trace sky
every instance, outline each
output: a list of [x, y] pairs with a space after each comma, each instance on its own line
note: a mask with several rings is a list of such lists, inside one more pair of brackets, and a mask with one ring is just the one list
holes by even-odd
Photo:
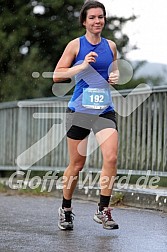
[[130, 45], [136, 45], [139, 49], [131, 51], [127, 55], [128, 60], [146, 60], [153, 63], [160, 63], [167, 64], [167, 37], [165, 36], [166, 30], [167, 19], [166, 8], [166, 0], [131, 0], [99, 0], [104, 4], [106, 8], [107, 13], [111, 15], [115, 15], [121, 17], [128, 17], [134, 14], [139, 17], [133, 22], [128, 22], [123, 31], [127, 34], [130, 40]]

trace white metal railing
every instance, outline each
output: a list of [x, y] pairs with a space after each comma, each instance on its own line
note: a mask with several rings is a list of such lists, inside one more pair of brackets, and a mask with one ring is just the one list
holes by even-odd
[[[22, 157], [22, 162], [35, 170], [64, 169], [68, 163], [68, 154], [64, 127], [65, 117], [65, 112], [69, 97], [59, 98], [51, 98], [35, 99], [26, 101], [2, 103], [0, 105], [0, 170], [6, 170], [19, 169], [16, 161], [18, 156], [24, 152], [26, 153]], [[118, 120], [119, 140], [118, 170], [122, 173], [127, 173], [130, 169], [136, 174], [144, 174], [147, 170], [151, 170], [153, 174], [157, 174], [167, 176], [167, 87], [158, 87], [153, 89], [143, 103], [139, 106], [128, 116], [117, 115]], [[102, 164], [102, 157], [98, 148], [92, 154], [87, 156], [87, 160], [84, 169], [99, 170]], [[134, 107], [138, 100], [147, 95], [143, 90], [139, 90], [135, 94], [128, 95], [128, 106]], [[117, 111], [125, 110], [125, 103], [122, 103], [121, 96], [113, 92], [113, 101]], [[119, 93], [125, 97], [131, 90], [124, 90]], [[96, 142], [91, 142], [87, 150], [91, 149]]]

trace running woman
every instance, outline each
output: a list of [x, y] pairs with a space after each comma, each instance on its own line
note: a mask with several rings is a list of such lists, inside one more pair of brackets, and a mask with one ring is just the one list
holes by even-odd
[[117, 171], [116, 165], [117, 161], [118, 143], [118, 135], [116, 117], [110, 91], [110, 85], [116, 84], [120, 76], [115, 63], [117, 59], [117, 50], [114, 42], [101, 36], [101, 34], [106, 22], [106, 11], [104, 5], [97, 1], [87, 1], [83, 6], [80, 12], [80, 23], [85, 29], [84, 35], [69, 42], [55, 68], [53, 78], [54, 82], [60, 82], [75, 76], [76, 85], [72, 96], [68, 104], [66, 119], [67, 138], [69, 157], [69, 165], [64, 171], [63, 192], [62, 206], [58, 210], [59, 221], [58, 222], [58, 227], [63, 230], [72, 230], [73, 226], [72, 197], [77, 184], [79, 173], [83, 168], [85, 163], [88, 139], [91, 129], [95, 135], [101, 150], [103, 161], [100, 178], [100, 197], [97, 209], [93, 218], [95, 222], [102, 224], [104, 229], [118, 229], [118, 225], [113, 219], [111, 213], [111, 209], [109, 205], [113, 187], [114, 181]]

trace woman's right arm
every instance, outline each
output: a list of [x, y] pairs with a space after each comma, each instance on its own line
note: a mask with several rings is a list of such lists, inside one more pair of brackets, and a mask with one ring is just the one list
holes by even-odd
[[70, 42], [69, 42], [64, 51], [59, 61], [58, 62], [54, 71], [53, 77], [53, 81], [56, 82], [60, 82], [66, 80], [70, 78], [87, 68], [90, 62], [95, 62], [95, 57], [98, 55], [94, 52], [92, 52], [86, 55], [85, 58], [81, 64], [70, 67], [73, 61], [77, 55], [79, 51], [79, 40], [78, 38], [74, 40], [73, 40]]
[[74, 75], [83, 70], [83, 66], [82, 65], [78, 65], [73, 67], [71, 67], [71, 65], [79, 50], [79, 40], [78, 38], [74, 40], [73, 40], [70, 42], [69, 42], [64, 51], [59, 61], [58, 62], [54, 71], [53, 77], [53, 81], [56, 82], [60, 82], [67, 79], [71, 78]]

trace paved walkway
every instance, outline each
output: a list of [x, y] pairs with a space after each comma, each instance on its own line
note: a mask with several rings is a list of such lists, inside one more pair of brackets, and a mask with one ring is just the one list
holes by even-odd
[[120, 226], [120, 230], [111, 230], [113, 231], [104, 230], [101, 225], [95, 223], [92, 219], [93, 214], [96, 209], [96, 204], [92, 202], [88, 201], [73, 200], [73, 204], [75, 216], [75, 227], [73, 231], [62, 231], [57, 228], [57, 208], [61, 205], [61, 200], [53, 197], [44, 197], [14, 196], [7, 196], [3, 194], [0, 194], [0, 251], [5, 252], [30, 252], [28, 251], [35, 252], [77, 252], [85, 252], [89, 251], [104, 252], [108, 251], [115, 252], [166, 252], [167, 244], [167, 214], [157, 211], [146, 211], [142, 209], [122, 208], [115, 208], [113, 211], [113, 216]]

